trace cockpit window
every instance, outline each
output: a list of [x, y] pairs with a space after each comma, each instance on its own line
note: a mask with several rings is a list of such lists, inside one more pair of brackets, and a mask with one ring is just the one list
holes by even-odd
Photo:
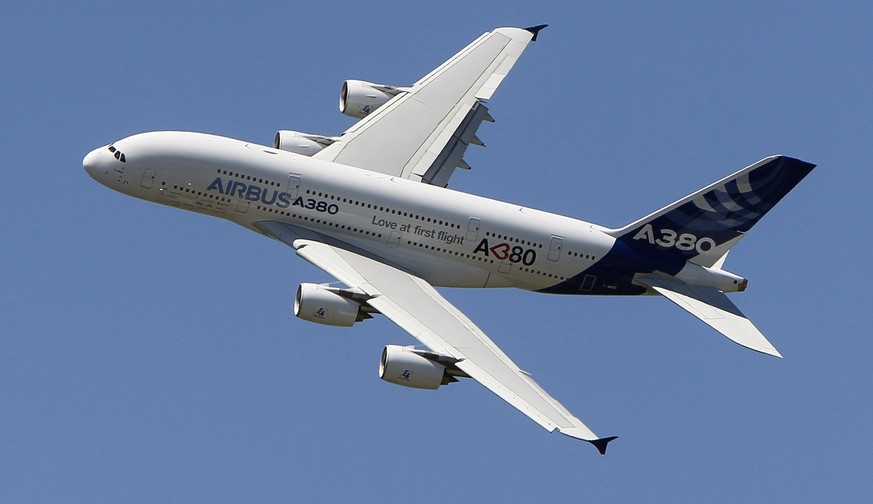
[[126, 159], [124, 154], [119, 150], [114, 147], [113, 145], [109, 145], [108, 150], [112, 153], [114, 153], [114, 157], [123, 163], [126, 163]]

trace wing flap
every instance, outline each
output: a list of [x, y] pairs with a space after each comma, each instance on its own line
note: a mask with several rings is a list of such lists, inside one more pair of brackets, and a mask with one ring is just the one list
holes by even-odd
[[715, 288], [691, 285], [679, 281], [662, 279], [641, 279], [640, 282], [650, 287], [693, 315], [731, 340], [740, 345], [762, 353], [778, 357], [783, 357], [754, 325], [724, 293]]
[[456, 167], [469, 168], [463, 158], [467, 148], [472, 142], [482, 144], [475, 134], [480, 124], [489, 117], [487, 107], [478, 101], [471, 107], [467, 107], [460, 104], [454, 109], [452, 119], [440, 133], [439, 137], [433, 142], [413, 169], [414, 178], [420, 178], [422, 182], [442, 187], [446, 186]]

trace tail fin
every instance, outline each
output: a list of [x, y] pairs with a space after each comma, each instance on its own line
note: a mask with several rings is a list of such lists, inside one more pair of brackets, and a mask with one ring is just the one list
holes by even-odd
[[739, 171], [626, 226], [608, 232], [614, 237], [635, 249], [658, 254], [668, 253], [707, 267], [712, 266], [768, 211], [774, 206], [814, 168], [814, 164], [783, 156], [771, 156]]

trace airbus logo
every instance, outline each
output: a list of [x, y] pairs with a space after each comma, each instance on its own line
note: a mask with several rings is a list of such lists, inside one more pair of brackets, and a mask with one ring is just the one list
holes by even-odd
[[260, 201], [266, 205], [275, 205], [280, 208], [288, 208], [291, 204], [291, 194], [273, 189], [264, 188], [254, 184], [248, 184], [238, 181], [232, 180], [224, 181], [222, 177], [218, 177], [207, 187], [207, 191], [217, 191], [223, 195], [234, 196], [251, 201]]

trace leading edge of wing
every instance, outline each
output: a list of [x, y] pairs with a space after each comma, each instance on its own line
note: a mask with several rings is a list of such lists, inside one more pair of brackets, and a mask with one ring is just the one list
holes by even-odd
[[369, 296], [368, 303], [432, 350], [461, 360], [456, 365], [471, 377], [549, 431], [557, 430], [563, 434], [593, 444], [601, 454], [605, 454], [607, 444], [616, 437], [599, 438], [583, 423], [540, 387], [535, 381], [522, 371], [474, 324], [424, 280], [391, 266], [340, 247], [311, 239], [295, 238], [294, 229], [285, 234], [267, 230], [285, 225], [277, 223], [259, 227], [267, 234], [295, 248], [298, 255], [332, 275], [350, 287], [357, 289]]

